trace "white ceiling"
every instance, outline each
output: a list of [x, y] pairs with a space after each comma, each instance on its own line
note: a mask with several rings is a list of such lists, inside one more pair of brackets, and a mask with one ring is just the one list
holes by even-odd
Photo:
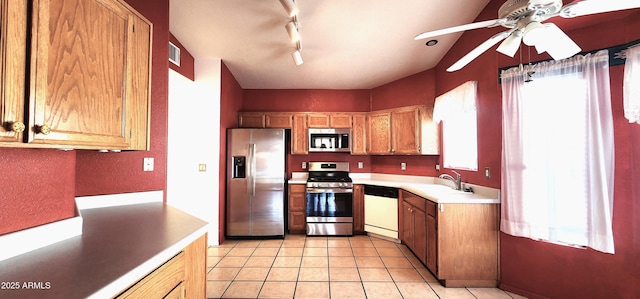
[[433, 47], [425, 47], [426, 40], [415, 41], [414, 36], [423, 32], [472, 22], [490, 0], [297, 0], [299, 29], [302, 39], [302, 56], [305, 64], [296, 67], [291, 56], [296, 47], [290, 41], [284, 25], [291, 20], [278, 0], [170, 0], [170, 31], [196, 59], [221, 58], [244, 89], [369, 89], [434, 67], [460, 36], [461, 33], [438, 37], [439, 43]]

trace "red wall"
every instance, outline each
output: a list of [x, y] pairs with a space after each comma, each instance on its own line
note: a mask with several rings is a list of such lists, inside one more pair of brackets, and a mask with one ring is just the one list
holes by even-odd
[[[636, 298], [640, 292], [640, 276], [637, 268], [640, 263], [640, 209], [640, 189], [638, 182], [640, 178], [640, 126], [627, 123], [622, 111], [622, 88], [623, 66], [610, 67], [616, 157], [614, 214], [613, 225], [616, 253], [612, 255], [591, 250], [578, 249], [500, 234], [501, 288], [533, 298]], [[441, 94], [469, 80], [478, 80], [479, 166], [490, 165], [496, 180], [490, 180], [490, 185], [499, 187], [499, 177], [501, 146], [501, 94], [497, 68], [519, 64], [519, 53], [513, 59], [496, 52], [494, 47], [460, 71], [448, 73], [444, 70], [477, 45], [502, 29], [493, 28], [473, 30], [464, 34], [436, 68], [436, 95]], [[584, 51], [593, 50], [626, 43], [640, 39], [640, 12], [636, 10], [565, 20], [552, 20], [568, 33]], [[504, 0], [492, 0], [476, 20], [495, 19], [495, 13]], [[538, 57], [532, 49], [531, 61], [548, 59], [547, 55]], [[529, 50], [523, 46], [524, 63], [528, 63]], [[481, 181], [471, 174], [465, 173], [470, 179]]]
[[195, 64], [194, 62], [194, 58], [188, 51], [173, 34], [170, 33], [169, 40], [172, 43], [180, 49], [180, 67], [171, 62], [168, 62], [169, 68], [179, 73], [190, 80], [194, 81], [194, 68]]
[[225, 216], [226, 207], [225, 203], [226, 199], [226, 149], [227, 129], [237, 127], [237, 115], [243, 102], [243, 94], [244, 92], [223, 61], [221, 68], [221, 79], [220, 122], [220, 145], [219, 170], [219, 233], [219, 242], [221, 243], [225, 240], [226, 214]]
[[[169, 16], [169, 0], [156, 1], [134, 0], [126, 0], [130, 5], [153, 23], [152, 83], [151, 88], [151, 147], [150, 151], [136, 151], [117, 153], [100, 153], [96, 151], [77, 151], [75, 175], [76, 183], [76, 196], [122, 193], [155, 190], [166, 190], [167, 125], [168, 91], [168, 68]], [[154, 157], [154, 172], [142, 172], [142, 162], [144, 157]]]

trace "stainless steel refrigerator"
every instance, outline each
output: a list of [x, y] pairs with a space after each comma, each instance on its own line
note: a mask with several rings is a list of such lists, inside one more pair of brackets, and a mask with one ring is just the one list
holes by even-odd
[[286, 166], [285, 155], [285, 129], [228, 129], [227, 134], [227, 163], [226, 228], [227, 236], [234, 237], [275, 236], [285, 236], [284, 218]]

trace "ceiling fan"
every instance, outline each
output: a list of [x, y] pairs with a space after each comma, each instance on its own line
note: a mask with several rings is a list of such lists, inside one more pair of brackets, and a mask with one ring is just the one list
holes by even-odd
[[581, 51], [580, 47], [558, 27], [552, 23], [541, 23], [551, 18], [558, 16], [567, 18], [640, 7], [640, 0], [582, 0], [563, 5], [562, 0], [508, 0], [498, 9], [498, 19], [483, 21], [422, 33], [416, 36], [415, 40], [424, 39], [447, 34], [474, 29], [501, 26], [509, 29], [493, 36], [475, 48], [447, 69], [448, 72], [453, 72], [462, 68], [493, 46], [502, 41], [496, 50], [508, 56], [513, 57], [519, 48], [521, 42], [528, 46], [534, 46], [539, 54], [546, 51], [553, 59], [558, 60], [570, 57]]

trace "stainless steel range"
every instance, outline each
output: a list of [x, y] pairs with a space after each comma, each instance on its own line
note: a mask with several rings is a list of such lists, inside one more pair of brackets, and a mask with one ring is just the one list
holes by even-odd
[[353, 235], [353, 184], [349, 174], [349, 162], [310, 162], [308, 177], [306, 188], [307, 196], [306, 210], [307, 230], [307, 235]]

